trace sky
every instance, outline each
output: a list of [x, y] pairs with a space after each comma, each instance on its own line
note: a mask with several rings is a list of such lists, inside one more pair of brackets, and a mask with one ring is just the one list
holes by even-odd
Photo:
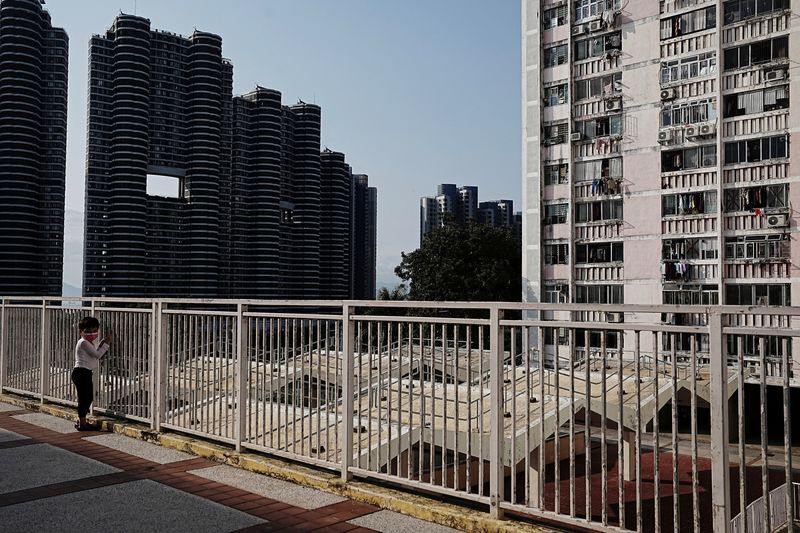
[[393, 273], [403, 251], [410, 252], [419, 246], [419, 197], [435, 194], [439, 182], [479, 186], [480, 200], [511, 199], [520, 211], [521, 185], [520, 3], [516, 0], [46, 0], [54, 25], [66, 28], [70, 38], [70, 54], [64, 283], [77, 287], [81, 285], [88, 62], [88, 40], [92, 34], [104, 33], [120, 11], [148, 17], [154, 28], [189, 35], [196, 28], [223, 36], [223, 54], [234, 63], [234, 94], [243, 93], [259, 85], [282, 91], [284, 105], [302, 100], [322, 106], [322, 146], [345, 153], [355, 173], [369, 174], [370, 184], [378, 188], [378, 235], [377, 286], [398, 282]]

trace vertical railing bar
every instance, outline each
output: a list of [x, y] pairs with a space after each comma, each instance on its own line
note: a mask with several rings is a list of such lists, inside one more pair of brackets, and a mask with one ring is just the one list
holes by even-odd
[[[279, 370], [279, 366], [277, 362], [280, 349], [280, 329], [276, 332], [275, 325], [281, 322], [273, 318], [269, 318], [269, 354], [270, 370], [268, 378], [269, 398], [268, 404], [269, 406], [269, 439], [271, 448], [275, 448], [275, 439], [276, 427], [274, 418], [275, 416], [275, 410], [280, 408], [279, 402], [276, 402], [275, 387], [279, 382], [276, 384], [275, 380], [280, 378], [279, 371], [277, 377], [275, 370]], [[280, 410], [277, 414], [280, 415]]]
[[420, 408], [418, 438], [419, 436], [418, 469], [418, 481], [423, 482], [424, 449], [424, 438], [423, 436], [426, 412], [425, 411], [425, 398], [423, 381], [424, 377], [425, 354], [424, 330], [424, 326], [421, 322], [419, 325], [419, 340], [420, 358], [418, 375], [419, 387]]
[[618, 356], [618, 411], [617, 434], [618, 476], [618, 495], [617, 499], [618, 503], [619, 527], [623, 530], [626, 526], [625, 499], [625, 473], [626, 469], [630, 469], [630, 465], [627, 465], [624, 450], [624, 423], [625, 419], [624, 400], [624, 381], [623, 368], [625, 331], [621, 331], [617, 332]]
[[[300, 341], [299, 348], [300, 368], [299, 387], [300, 391], [299, 395], [300, 403], [300, 413], [299, 425], [297, 418], [295, 418], [294, 426], [300, 425], [300, 454], [305, 456], [305, 432], [306, 420], [311, 420], [306, 415], [306, 386], [305, 382], [306, 378], [306, 334], [307, 321], [301, 317], [299, 320], [299, 329]], [[297, 398], [297, 387], [298, 379], [295, 375], [295, 398]], [[310, 339], [308, 344], [310, 348]]]
[[441, 486], [446, 488], [447, 474], [447, 459], [449, 451], [447, 441], [447, 419], [448, 421], [447, 394], [448, 387], [447, 370], [448, 346], [447, 324], [442, 324], [443, 351], [442, 354], [442, 385], [443, 395], [441, 412], [442, 410], [441, 447], [442, 453]]
[[[510, 373], [509, 371], [511, 395], [511, 437], [510, 441], [511, 453], [511, 503], [517, 503], [517, 498], [516, 467], [517, 463], [516, 420], [516, 372], [517, 368], [516, 361], [516, 327], [509, 327], [510, 333], [510, 354], [511, 360], [509, 363]], [[504, 407], [503, 417], [508, 413], [508, 408]], [[502, 387], [505, 395], [505, 386]]]
[[504, 501], [504, 469], [503, 452], [505, 435], [502, 411], [503, 407], [497, 399], [502, 398], [503, 386], [504, 329], [500, 322], [502, 315], [502, 310], [495, 306], [490, 309], [490, 365], [490, 395], [496, 401], [491, 402], [490, 421], [491, 434], [490, 443], [490, 513], [492, 518], [499, 519], [503, 517], [503, 511], [500, 504]]
[[[292, 430], [291, 453], [297, 453], [297, 436], [298, 418], [297, 413], [298, 393], [297, 389], [298, 375], [298, 318], [292, 318], [291, 341], [292, 377], [292, 381], [290, 389], [292, 396], [291, 406], [292, 412], [292, 417], [291, 426]], [[302, 360], [302, 323], [300, 329], [300, 340], [299, 351], [300, 357]], [[302, 390], [299, 397], [302, 404]], [[302, 376], [301, 378], [301, 389], [302, 387]]]
[[414, 325], [410, 322], [407, 323], [408, 339], [408, 349], [407, 347], [408, 361], [407, 397], [408, 409], [407, 413], [408, 419], [407, 442], [406, 452], [407, 460], [407, 466], [406, 471], [407, 479], [413, 479], [413, 463], [412, 459], [413, 451], [413, 389], [413, 343], [414, 345], [413, 335]]
[[642, 480], [642, 461], [641, 455], [642, 451], [641, 408], [641, 332], [635, 329], [634, 334], [635, 341], [634, 352], [635, 378], [635, 391], [636, 397], [635, 408], [636, 430], [635, 434], [636, 472], [636, 521], [637, 525], [636, 532], [641, 533], [643, 529]]
[[[321, 393], [322, 385], [322, 321], [316, 320], [316, 369], [317, 373], [316, 386], [316, 400], [315, 404], [316, 416], [316, 454], [318, 460], [321, 456], [321, 439], [322, 425], [321, 421], [322, 403]], [[326, 365], [326, 376], [329, 371]], [[311, 375], [308, 381], [313, 382]], [[313, 357], [310, 362], [313, 366]], [[326, 425], [326, 434], [327, 432], [327, 423]], [[313, 369], [312, 374], [313, 377]]]
[[352, 307], [345, 302], [342, 307], [342, 340], [343, 344], [342, 357], [342, 378], [344, 399], [343, 404], [343, 417], [344, 426], [342, 430], [342, 481], [347, 483], [351, 478], [350, 466], [352, 466], [353, 450], [353, 374], [354, 368], [353, 349], [354, 333], [351, 322]]
[[[373, 420], [374, 392], [373, 370], [374, 366], [373, 357], [380, 354], [374, 353], [376, 350], [372, 342], [373, 326], [373, 322], [367, 322], [367, 329], [367, 407], [367, 462], [366, 469], [371, 470], [373, 461]], [[361, 420], [361, 414], [363, 411], [363, 405], [359, 401], [359, 420]], [[359, 390], [361, 390], [363, 385], [359, 382]], [[363, 456], [359, 447], [359, 457]], [[375, 327], [379, 329], [376, 322]], [[379, 346], [376, 351], [380, 350]]]
[[795, 511], [793, 503], [793, 493], [792, 436], [791, 413], [790, 365], [789, 344], [787, 338], [780, 339], [783, 359], [783, 403], [784, 425], [784, 458], [786, 493], [787, 529], [788, 533], [792, 533], [795, 529]]
[[[47, 315], [47, 300], [43, 299], [41, 308], [40, 325], [40, 387], [40, 403], [45, 404], [45, 396], [49, 395], [49, 381], [50, 376], [48, 350], [48, 337], [49, 333]], [[98, 370], [98, 380], [100, 373]]]
[[693, 520], [694, 533], [699, 533], [700, 529], [699, 518], [700, 518], [699, 499], [698, 457], [697, 422], [697, 367], [696, 338], [693, 334], [691, 337], [691, 370], [692, 374], [691, 385], [691, 414], [692, 478]]
[[289, 364], [290, 320], [289, 318], [283, 318], [283, 349], [284, 355], [282, 363], [283, 390], [282, 401], [284, 418], [282, 422], [283, 430], [283, 438], [282, 449], [289, 452], [289, 396], [290, 392], [289, 387]]
[[710, 378], [711, 437], [712, 489], [711, 493], [713, 529], [718, 532], [728, 531], [730, 527], [730, 493], [728, 413], [728, 378], [727, 361], [724, 357], [722, 325], [722, 314], [710, 308], [707, 312], [709, 325], [710, 347]]
[[[545, 459], [545, 431], [544, 427], [545, 415], [545, 408], [544, 381], [545, 377], [544, 352], [544, 343], [545, 327], [540, 327], [537, 334], [539, 394], [538, 402], [539, 406], [539, 456], [538, 469], [539, 473], [538, 478], [538, 505], [541, 510], [545, 510], [545, 503], [544, 492], [546, 468]], [[554, 462], [555, 467], [558, 468], [558, 458]], [[558, 412], [558, 407], [556, 404], [556, 417]], [[558, 345], [556, 345], [556, 354], [558, 351]], [[560, 512], [557, 508], [554, 512]], [[555, 431], [558, 432], [557, 426]]]
[[584, 360], [585, 369], [584, 370], [585, 405], [584, 410], [584, 430], [585, 452], [585, 496], [584, 500], [585, 508], [585, 518], [588, 523], [592, 518], [592, 462], [591, 458], [592, 452], [592, 444], [591, 439], [592, 435], [590, 421], [592, 413], [591, 400], [592, 393], [591, 388], [591, 358], [590, 360], [591, 337], [588, 328], [584, 332], [585, 343]]
[[765, 509], [765, 528], [767, 532], [772, 532], [771, 519], [771, 503], [769, 495], [769, 475], [767, 431], [768, 431], [767, 416], [767, 385], [766, 381], [767, 369], [766, 346], [765, 337], [759, 336], [760, 372], [760, 393], [761, 437], [762, 480], [762, 492]]
[[[560, 379], [560, 350], [558, 340], [558, 329], [553, 327], [554, 347], [554, 376], [555, 400], [554, 405], [556, 421], [554, 427], [554, 471], [555, 491], [554, 512], [561, 515], [561, 459], [560, 450], [561, 424]], [[568, 350], [571, 355], [574, 345], [574, 329], [568, 330]], [[567, 359], [571, 362], [572, 357], [570, 354]], [[575, 484], [570, 483], [572, 487]]]
[[[532, 401], [533, 388], [531, 367], [530, 340], [528, 336], [529, 331], [527, 326], [520, 326], [521, 351], [524, 355], [524, 370], [526, 378], [525, 395], [526, 416], [525, 421], [525, 474], [524, 478], [525, 484], [524, 489], [525, 493], [524, 500], [525, 505], [532, 508], [534, 504], [531, 497], [531, 455], [532, 451], [531, 442], [532, 409], [533, 402]], [[541, 473], [541, 464], [537, 472]]]
[[459, 326], [455, 324], [453, 337], [454, 341], [453, 381], [454, 387], [454, 419], [455, 423], [454, 432], [454, 460], [453, 464], [454, 480], [454, 489], [459, 491], [460, 485], [460, 459], [459, 450], [460, 420], [460, 414], [459, 377]]
[[429, 461], [429, 484], [435, 485], [435, 446], [436, 442], [435, 435], [436, 408], [435, 385], [435, 372], [436, 366], [435, 362], [436, 346], [436, 324], [429, 324], [430, 340], [430, 345], [428, 371], [428, 377], [427, 381], [430, 385], [430, 408], [429, 412], [430, 422], [430, 427], [427, 433], [429, 436], [429, 442], [428, 446], [429, 452], [428, 457]]
[[[671, 424], [672, 428], [672, 443], [673, 493], [672, 497], [673, 501], [673, 529], [679, 528], [680, 521], [679, 482], [678, 427], [678, 414], [677, 395], [678, 391], [677, 378], [677, 349], [675, 335], [673, 332], [673, 341], [671, 347], [672, 364], [671, 389], [672, 419]], [[690, 339], [695, 337], [691, 334]]]
[[[660, 405], [659, 362], [659, 355], [660, 349], [658, 332], [653, 332], [653, 420], [652, 424], [653, 430], [653, 461], [654, 483], [654, 529], [655, 533], [661, 532], [661, 488], [660, 465], [660, 444], [659, 409]], [[664, 338], [663, 332], [661, 337], [662, 343]]]
[[479, 495], [483, 496], [485, 491], [484, 486], [485, 455], [483, 443], [484, 439], [484, 424], [485, 412], [484, 399], [485, 395], [484, 352], [484, 326], [479, 324], [478, 329], [479, 371], [479, 415], [478, 419], [479, 425], [479, 439], [478, 443], [479, 449], [480, 465], [478, 469], [478, 475]]
[[607, 330], [602, 330], [601, 335], [601, 356], [602, 360], [601, 377], [601, 385], [600, 389], [602, 392], [600, 399], [601, 403], [601, 497], [601, 519], [604, 526], [608, 526], [608, 472], [607, 449], [607, 371]]
[[3, 393], [6, 382], [6, 377], [8, 361], [10, 358], [8, 354], [7, 344], [8, 340], [8, 326], [7, 315], [6, 298], [0, 298], [0, 394]]
[[[376, 439], [377, 443], [376, 458], [376, 471], [380, 472], [382, 467], [381, 456], [381, 444], [382, 418], [383, 412], [382, 408], [383, 388], [384, 384], [383, 379], [383, 349], [384, 334], [383, 336], [384, 323], [379, 322], [375, 324], [378, 329], [377, 348], [377, 394], [375, 395], [377, 406], [377, 434]], [[372, 416], [370, 412], [370, 420], [372, 420]], [[386, 323], [389, 327], [391, 323]], [[370, 455], [372, 448], [370, 445]]]

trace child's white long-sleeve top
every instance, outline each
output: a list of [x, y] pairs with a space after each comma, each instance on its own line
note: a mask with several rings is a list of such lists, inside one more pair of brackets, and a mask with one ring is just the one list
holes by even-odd
[[83, 338], [80, 338], [75, 349], [75, 368], [83, 368], [93, 370], [97, 368], [99, 360], [109, 349], [109, 345], [104, 343], [98, 349], [89, 341]]

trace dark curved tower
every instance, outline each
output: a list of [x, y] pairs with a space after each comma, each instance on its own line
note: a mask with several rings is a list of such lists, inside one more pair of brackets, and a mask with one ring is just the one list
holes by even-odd
[[320, 260], [320, 294], [323, 298], [338, 299], [346, 299], [350, 297], [351, 244], [352, 180], [352, 172], [345, 160], [345, 154], [326, 149], [321, 153], [320, 221], [319, 246]]
[[41, 0], [1, 0], [0, 5], [0, 229], [0, 295], [61, 295], [62, 289], [67, 100], [68, 38], [63, 29], [52, 27], [50, 16], [43, 8]]

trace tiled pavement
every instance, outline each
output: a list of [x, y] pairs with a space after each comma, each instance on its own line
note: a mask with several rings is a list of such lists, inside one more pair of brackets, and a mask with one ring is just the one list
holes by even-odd
[[97, 531], [181, 531], [202, 532], [321, 531], [446, 533], [454, 530], [324, 492], [244, 471], [119, 435], [70, 431], [71, 422], [39, 413], [35, 415], [0, 402], [0, 529], [18, 532]]

